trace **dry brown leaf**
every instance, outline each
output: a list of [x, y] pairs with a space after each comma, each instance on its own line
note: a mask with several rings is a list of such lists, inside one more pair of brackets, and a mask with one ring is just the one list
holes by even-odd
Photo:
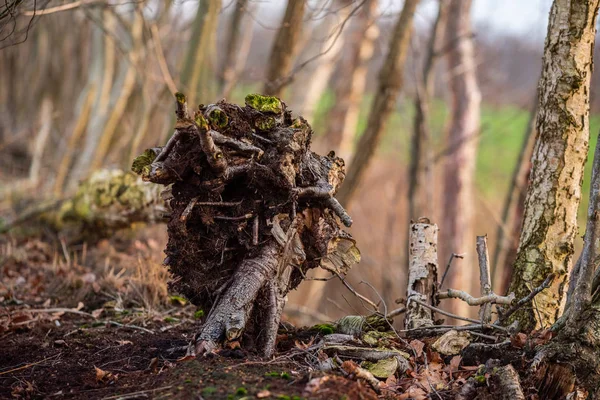
[[260, 399], [265, 398], [267, 398], [271, 396], [271, 392], [268, 390], [262, 390], [256, 394], [256, 397]]
[[104, 309], [102, 308], [94, 310], [91, 313], [94, 318], [99, 318], [100, 316], [104, 311]]
[[106, 383], [117, 380], [118, 376], [111, 373], [111, 372], [103, 370], [99, 368], [94, 366], [96, 375], [96, 381], [99, 383]]
[[447, 365], [446, 371], [451, 377], [453, 373], [458, 371], [462, 360], [462, 357], [459, 355], [455, 355], [457, 356], [452, 357], [448, 366]]
[[121, 346], [124, 345], [129, 345], [127, 344], [133, 345], [133, 342], [128, 340], [120, 340], [116, 342]]
[[510, 338], [511, 343], [513, 347], [519, 348], [523, 348], [525, 346], [527, 339], [527, 335], [523, 333], [520, 332]]
[[422, 389], [416, 386], [411, 386], [413, 387], [408, 388], [405, 392], [397, 397], [397, 399], [402, 400], [406, 400], [410, 399], [415, 400], [424, 400], [428, 399], [428, 396], [426, 392]]
[[409, 344], [414, 350], [416, 354], [417, 359], [418, 358], [422, 356], [424, 347], [425, 345], [424, 343], [416, 339], [413, 339]]

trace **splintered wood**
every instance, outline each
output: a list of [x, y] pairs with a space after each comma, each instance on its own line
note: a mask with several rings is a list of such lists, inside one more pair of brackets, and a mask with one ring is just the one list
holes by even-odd
[[426, 218], [421, 218], [418, 222], [410, 225], [409, 242], [409, 271], [407, 291], [407, 309], [405, 319], [405, 325], [406, 329], [410, 329], [433, 326], [433, 319], [431, 310], [412, 300], [435, 306], [435, 293], [437, 285], [437, 243], [438, 229], [437, 225], [433, 224]]

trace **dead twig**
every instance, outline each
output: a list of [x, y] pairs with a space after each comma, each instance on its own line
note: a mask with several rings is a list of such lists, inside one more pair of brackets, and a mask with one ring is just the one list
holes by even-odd
[[555, 277], [555, 274], [550, 274], [544, 281], [541, 285], [535, 288], [525, 297], [520, 300], [516, 303], [503, 314], [494, 324], [502, 323], [508, 320], [508, 318], [524, 305], [532, 301], [536, 295], [545, 289], [550, 287], [551, 284]]
[[[493, 295], [491, 285], [488, 248], [487, 245], [487, 236], [477, 236], [476, 247], [480, 272], [480, 286], [482, 297], [490, 296]], [[490, 302], [482, 302], [480, 307], [479, 317], [483, 323], [491, 323], [491, 306]]]
[[487, 328], [497, 329], [507, 333], [507, 328], [492, 324], [482, 324], [480, 321], [473, 319], [456, 315], [438, 308], [422, 302], [413, 298], [412, 302], [413, 301], [438, 313], [446, 316], [452, 318], [469, 322], [480, 325]]
[[4, 375], [15, 372], [32, 367], [33, 366], [38, 365], [44, 362], [57, 357], [62, 353], [59, 353], [53, 356], [47, 357], [39, 361], [32, 363], [27, 364], [22, 366], [10, 369], [5, 371], [0, 371], [0, 375]]
[[452, 253], [448, 262], [441, 280], [439, 286], [440, 287], [442, 286], [451, 267], [453, 259], [456, 258], [464, 259], [464, 254], [460, 254]]
[[354, 288], [347, 283], [344, 277], [343, 277], [338, 273], [336, 273], [337, 276], [342, 282], [347, 289], [363, 302], [365, 302], [369, 304], [374, 310], [376, 313], [378, 310], [378, 305], [366, 297], [357, 292]]
[[506, 296], [501, 296], [494, 293], [489, 294], [479, 297], [474, 297], [468, 293], [460, 290], [449, 289], [444, 292], [440, 292], [438, 295], [438, 299], [446, 299], [453, 298], [462, 300], [471, 306], [478, 306], [488, 304], [497, 304], [510, 305], [514, 302], [515, 298], [514, 292]]

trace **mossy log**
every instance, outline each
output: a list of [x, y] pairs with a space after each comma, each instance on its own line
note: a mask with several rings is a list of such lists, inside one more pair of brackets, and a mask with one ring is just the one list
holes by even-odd
[[276, 332], [287, 293], [301, 282], [309, 269], [320, 267], [337, 274], [343, 274], [361, 257], [352, 237], [341, 229], [341, 223], [349, 226], [353, 222], [334, 196], [345, 176], [343, 160], [332, 154], [321, 156], [310, 151], [312, 128], [302, 117], [294, 118], [284, 103], [277, 98], [253, 94], [247, 96], [243, 107], [223, 101], [206, 106], [202, 105], [190, 117], [184, 95], [177, 93], [176, 98], [176, 124], [174, 133], [164, 147], [149, 149], [134, 161], [133, 169], [145, 180], [170, 186], [169, 206], [173, 210], [168, 225], [169, 242], [165, 251], [167, 255], [165, 262], [175, 277], [172, 287], [189, 298], [192, 303], [210, 311], [190, 350], [197, 355], [211, 351], [222, 341], [244, 338], [262, 354], [269, 357], [274, 351]]
[[16, 219], [0, 230], [9, 231], [18, 236], [28, 236], [43, 233], [58, 235], [69, 243], [92, 242], [112, 236], [116, 231], [130, 227], [135, 223], [153, 223], [160, 222], [168, 211], [165, 207], [161, 197], [162, 188], [158, 185], [144, 181], [133, 173], [119, 170], [98, 170], [90, 178], [81, 182], [73, 196], [64, 199], [41, 202], [26, 210]]

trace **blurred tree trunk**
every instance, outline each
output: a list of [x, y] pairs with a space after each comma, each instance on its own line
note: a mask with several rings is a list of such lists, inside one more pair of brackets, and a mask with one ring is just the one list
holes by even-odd
[[433, 79], [434, 65], [437, 58], [447, 14], [447, 1], [438, 0], [438, 14], [428, 42], [422, 72], [416, 79], [415, 114], [411, 144], [408, 197], [408, 218], [415, 220], [423, 216], [432, 216], [433, 185], [433, 178], [431, 161], [432, 147], [430, 140], [429, 117], [430, 99], [433, 93]]
[[538, 101], [537, 95], [530, 113], [530, 117], [525, 135], [503, 207], [501, 225], [498, 226], [496, 237], [496, 244], [492, 261], [492, 270], [494, 289], [496, 293], [505, 293], [510, 283], [512, 268], [517, 252], [520, 233], [523, 219], [525, 200], [531, 167], [531, 159], [536, 138], [536, 121]]
[[144, 55], [142, 37], [143, 21], [142, 9], [138, 9], [134, 12], [133, 21], [131, 25], [130, 40], [131, 42], [129, 56], [121, 67], [123, 74], [123, 80], [116, 92], [116, 99], [113, 103], [109, 116], [103, 130], [91, 164], [91, 169], [96, 169], [100, 167], [105, 160], [109, 152], [115, 132], [117, 131], [118, 125], [125, 112], [127, 105], [134, 90], [136, 82], [137, 68], [141, 68]]
[[[107, 36], [104, 29], [112, 31], [114, 27], [114, 17], [110, 12], [99, 9], [93, 9], [88, 12], [97, 23], [92, 27], [92, 44], [90, 54], [90, 65], [87, 84], [85, 90], [88, 94], [79, 98], [82, 106], [73, 132], [61, 161], [54, 186], [54, 191], [57, 195], [65, 190], [65, 181], [67, 187], [71, 187], [88, 173], [90, 160], [92, 159], [106, 121], [110, 100], [110, 93], [113, 81], [115, 61], [115, 45], [113, 39]], [[87, 100], [89, 93], [93, 93], [93, 98], [89, 104]], [[78, 156], [73, 162], [78, 147], [80, 149]], [[83, 139], [83, 144], [78, 143]], [[103, 23], [103, 27], [98, 25]]]
[[366, 128], [360, 140], [357, 151], [353, 157], [344, 183], [338, 193], [338, 200], [344, 205], [349, 205], [362, 177], [374, 155], [390, 115], [396, 103], [396, 99], [402, 87], [404, 67], [413, 24], [413, 19], [418, 0], [406, 0], [396, 23], [384, 64], [379, 74], [378, 83]]
[[188, 96], [188, 102], [192, 105], [204, 102], [209, 103], [216, 96], [216, 92], [213, 62], [216, 56], [215, 46], [216, 32], [219, 13], [221, 9], [221, 0], [200, 0], [198, 4], [198, 8], [192, 29], [188, 50], [185, 56], [182, 75], [181, 76], [181, 82]]
[[248, 10], [248, 0], [237, 0], [236, 4], [229, 23], [226, 41], [226, 48], [225, 53], [220, 71], [222, 71], [219, 77], [219, 87], [222, 98], [228, 98], [238, 78], [243, 58], [241, 53], [247, 43], [251, 41], [253, 29], [253, 21], [244, 21], [244, 17]]
[[[450, 0], [448, 7], [448, 17], [446, 29], [446, 45], [449, 46], [447, 56], [451, 108], [448, 138], [448, 146], [454, 150], [448, 157], [444, 169], [443, 224], [441, 244], [441, 260], [449, 260], [451, 253], [467, 253], [461, 267], [455, 263], [448, 276], [448, 287], [472, 291], [479, 286], [476, 278], [474, 279], [475, 268], [473, 222], [473, 185], [478, 141], [476, 140], [480, 127], [480, 108], [481, 96], [476, 77], [476, 66], [470, 20], [471, 0]], [[452, 302], [453, 312], [462, 315], [468, 315], [470, 306], [463, 302]]]
[[380, 31], [374, 21], [378, 2], [374, 0], [366, 0], [351, 28], [346, 34], [349, 37], [345, 40], [347, 49], [335, 68], [337, 77], [334, 90], [335, 100], [333, 107], [329, 112], [326, 132], [328, 145], [337, 152], [340, 157], [346, 159], [351, 155], [353, 142], [357, 128], [362, 97], [365, 89], [368, 66], [374, 51], [374, 42]]
[[581, 195], [581, 187], [589, 143], [589, 94], [596, 20], [599, 0], [555, 0], [551, 9], [544, 53], [543, 66], [539, 87], [539, 103], [537, 121], [538, 137], [535, 144], [530, 182], [525, 205], [524, 221], [512, 278], [509, 290], [515, 293], [517, 298], [523, 297], [552, 273], [556, 276], [551, 286], [536, 297], [534, 307], [520, 309], [512, 318], [519, 321], [521, 329], [526, 331], [551, 325], [564, 308], [564, 291], [572, 266], [573, 244], [577, 234], [577, 213]]
[[332, 2], [332, 7], [338, 11], [328, 13], [314, 31], [308, 43], [303, 50], [299, 60], [303, 61], [318, 57], [302, 68], [297, 74], [291, 96], [290, 104], [294, 110], [308, 121], [313, 122], [313, 118], [319, 102], [326, 88], [344, 44], [345, 36], [340, 31], [342, 22], [348, 17], [351, 10], [352, 0], [337, 0]]
[[286, 11], [281, 25], [276, 35], [270, 54], [263, 92], [264, 94], [281, 97], [284, 88], [283, 81], [290, 75], [299, 40], [302, 32], [303, 18], [306, 0], [288, 0]]

